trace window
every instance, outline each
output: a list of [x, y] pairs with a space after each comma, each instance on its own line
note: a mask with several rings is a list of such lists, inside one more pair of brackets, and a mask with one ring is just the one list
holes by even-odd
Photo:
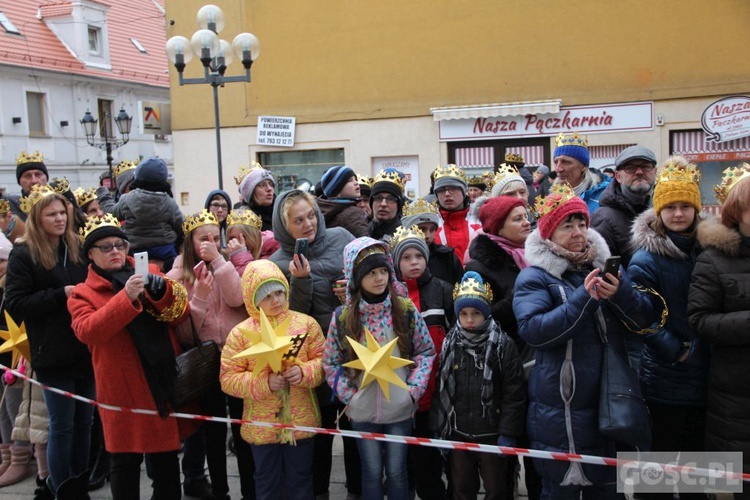
[[259, 161], [263, 167], [271, 171], [276, 179], [276, 189], [278, 193], [290, 190], [307, 182], [312, 186], [316, 184], [328, 168], [338, 165], [344, 165], [344, 149], [329, 149], [327, 150], [312, 150], [259, 153]]
[[0, 12], [0, 23], [7, 33], [18, 34], [20, 35], [20, 32], [7, 17], [4, 13]]
[[113, 100], [98, 99], [98, 112], [99, 134], [102, 139], [108, 138], [111, 143], [115, 139], [114, 135], [113, 118], [112, 112], [113, 106]]
[[33, 136], [45, 136], [46, 134], [44, 104], [45, 94], [34, 92], [27, 92], [26, 95], [29, 130], [29, 134]]
[[130, 40], [135, 47], [142, 53], [147, 53], [146, 49], [143, 46], [138, 40], [134, 38], [130, 38]]
[[89, 52], [93, 54], [100, 54], [101, 50], [100, 48], [101, 36], [101, 29], [95, 27], [89, 26], [88, 29], [88, 34]]

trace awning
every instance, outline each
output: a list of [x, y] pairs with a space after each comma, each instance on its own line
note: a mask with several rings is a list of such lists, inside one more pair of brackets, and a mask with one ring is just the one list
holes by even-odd
[[488, 118], [493, 117], [514, 116], [530, 114], [554, 114], [559, 113], [561, 105], [561, 100], [557, 99], [555, 100], [533, 101], [509, 103], [503, 103], [487, 104], [464, 106], [440, 107], [429, 108], [435, 121], [463, 119]]
[[610, 160], [614, 161], [621, 152], [628, 147], [635, 145], [636, 144], [626, 144], [622, 145], [594, 146], [589, 146], [589, 151], [591, 159], [603, 159]]

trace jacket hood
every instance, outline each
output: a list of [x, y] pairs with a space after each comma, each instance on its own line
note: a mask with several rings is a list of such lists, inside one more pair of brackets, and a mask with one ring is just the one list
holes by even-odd
[[[540, 267], [556, 278], [561, 279], [563, 275], [568, 269], [569, 261], [563, 257], [554, 254], [550, 249], [543, 241], [539, 229], [535, 229], [528, 237], [525, 244], [525, 259], [530, 266]], [[606, 260], [612, 255], [607, 244], [603, 237], [593, 229], [589, 228], [587, 232], [587, 240], [596, 250], [596, 255], [592, 265], [597, 268], [603, 268]]]
[[470, 206], [469, 210], [468, 215], [477, 219], [479, 219], [479, 213], [482, 207], [491, 197], [487, 195], [483, 195], [477, 198]]
[[697, 234], [698, 243], [704, 248], [713, 247], [730, 256], [736, 256], [740, 255], [742, 248], [742, 235], [735, 229], [730, 229], [723, 225], [718, 217], [714, 217], [699, 224]]
[[274, 263], [269, 260], [263, 259], [250, 262], [245, 269], [242, 278], [243, 299], [249, 316], [256, 320], [260, 318], [260, 311], [255, 305], [255, 294], [259, 287], [263, 284], [270, 281], [278, 281], [283, 285], [286, 291], [287, 299], [287, 304], [286, 308], [288, 311], [289, 285], [287, 280], [280, 268]]
[[371, 247], [379, 247], [383, 249], [387, 257], [387, 265], [391, 278], [391, 283], [397, 286], [401, 286], [396, 277], [392, 257], [389, 251], [387, 244], [382, 241], [367, 237], [360, 237], [347, 244], [344, 250], [344, 274], [349, 284], [346, 291], [346, 304], [351, 306], [351, 286], [354, 282], [354, 264], [357, 256], [361, 251]]
[[232, 202], [230, 197], [227, 192], [219, 189], [217, 189], [210, 192], [207, 197], [205, 201], [204, 208], [209, 211], [210, 202], [213, 197], [217, 195], [221, 195], [226, 201], [230, 210], [231, 210], [232, 206]]
[[[670, 238], [660, 236], [652, 227], [652, 223], [657, 219], [653, 208], [646, 211], [637, 217], [633, 223], [631, 245], [633, 252], [642, 249], [651, 253], [675, 259], [684, 259], [688, 257]], [[701, 224], [699, 219], [698, 228]]]
[[[282, 248], [289, 253], [294, 253], [295, 239], [289, 232], [285, 226], [279, 209], [283, 205], [284, 201], [290, 194], [295, 193], [300, 190], [290, 190], [280, 195], [275, 199], [273, 207], [272, 224], [274, 236]], [[324, 217], [317, 203], [314, 205], [318, 224], [315, 239], [310, 245], [313, 246], [325, 246], [324, 237], [326, 229]]]

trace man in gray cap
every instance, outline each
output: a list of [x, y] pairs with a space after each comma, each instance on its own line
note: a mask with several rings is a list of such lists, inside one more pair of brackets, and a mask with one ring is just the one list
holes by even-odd
[[653, 151], [643, 146], [635, 145], [623, 150], [615, 161], [615, 176], [599, 200], [600, 208], [592, 214], [590, 227], [594, 229], [604, 237], [613, 255], [620, 255], [622, 266], [626, 268], [633, 254], [630, 248], [631, 226], [636, 217], [650, 207], [656, 175], [656, 157]]

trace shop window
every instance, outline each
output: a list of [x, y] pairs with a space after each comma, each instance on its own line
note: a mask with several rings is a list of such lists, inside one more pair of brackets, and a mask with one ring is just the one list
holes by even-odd
[[45, 94], [36, 92], [26, 92], [27, 111], [29, 128], [29, 135], [34, 136], [45, 136], [47, 133], [45, 123]]
[[271, 171], [277, 181], [276, 188], [278, 193], [306, 185], [313, 186], [319, 181], [325, 171], [332, 166], [345, 164], [343, 147], [341, 149], [307, 150], [259, 153], [258, 160], [263, 167]]
[[89, 53], [97, 55], [101, 53], [101, 29], [93, 26], [88, 26], [88, 35]]

